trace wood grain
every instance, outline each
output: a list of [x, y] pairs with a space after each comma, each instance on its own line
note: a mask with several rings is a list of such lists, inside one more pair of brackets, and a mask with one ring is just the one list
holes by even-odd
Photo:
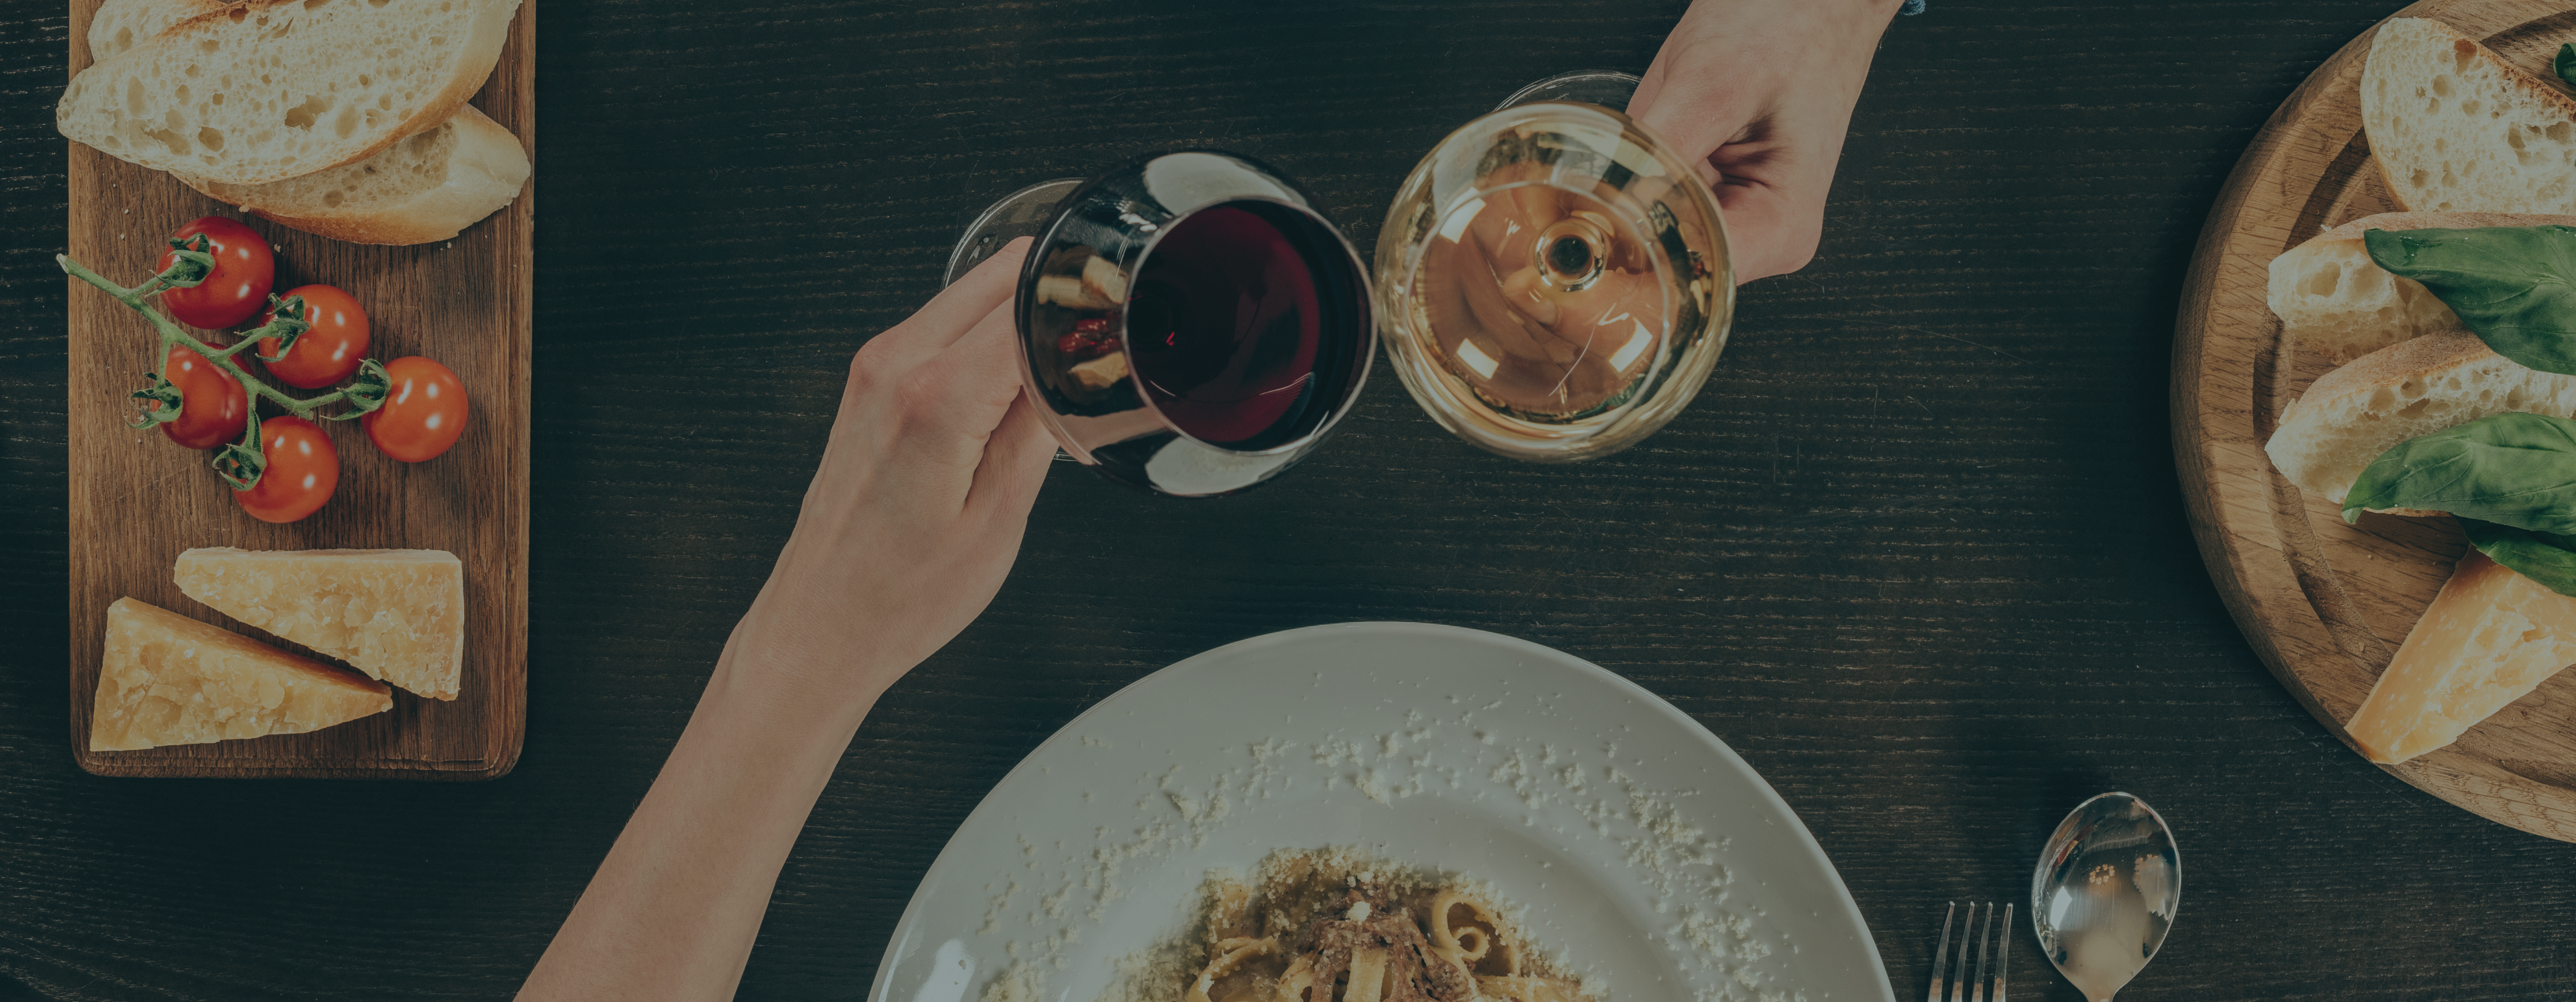
[[[406, 248], [346, 244], [268, 223], [205, 197], [174, 179], [73, 143], [69, 145], [69, 254], [112, 280], [133, 282], [152, 272], [167, 232], [209, 213], [239, 218], [271, 240], [278, 264], [277, 291], [317, 282], [348, 290], [369, 313], [372, 357], [427, 355], [455, 371], [473, 405], [465, 433], [448, 454], [410, 465], [379, 455], [355, 422], [322, 422], [336, 445], [342, 472], [334, 498], [321, 512], [296, 523], [271, 526], [245, 514], [200, 453], [178, 448], [157, 431], [126, 429], [127, 394], [159, 367], [149, 326], [124, 306], [74, 279], [69, 291], [70, 741], [81, 769], [107, 776], [306, 777], [479, 780], [507, 774], [520, 756], [525, 716], [533, 191], [449, 241]], [[128, 751], [91, 751], [87, 742], [108, 605], [129, 596], [275, 644], [279, 641], [183, 596], [171, 578], [179, 552], [204, 545], [279, 551], [342, 547], [445, 549], [464, 561], [467, 648], [457, 699], [443, 702], [396, 690], [393, 710], [315, 732]], [[523, 1], [494, 76], [473, 102], [533, 151], [533, 9]], [[99, 0], [70, 0], [70, 72], [87, 67], [86, 25]]]
[[[2364, 32], [2313, 73], [2258, 134], [2218, 198], [2191, 268], [2175, 340], [2173, 419], [2177, 458], [2196, 536], [2222, 596], [2266, 663], [2308, 710], [2331, 727], [2350, 719], [2467, 546], [2452, 520], [2368, 515], [2347, 525], [2337, 504], [2301, 492], [2275, 471], [2261, 448], [2283, 409], [2333, 364], [2287, 337], [2265, 303], [2270, 260], [2322, 230], [2361, 216], [2403, 209], [2389, 194], [2362, 132], [2358, 84], [2373, 33]], [[2441, 749], [2386, 769], [2409, 783], [2495, 821], [2559, 840], [2576, 838], [2576, 674], [2562, 673]], [[2576, 32], [2576, 9], [2552, 0], [2427, 0], [2392, 16], [2442, 19], [2546, 80], [2558, 45]]]
[[[2567, 846], [2464, 812], [2362, 762], [2273, 679], [2219, 600], [2185, 519], [2167, 408], [2175, 311], [2195, 240], [2232, 165], [2301, 79], [2400, 0], [1941, 0], [1890, 28], [1848, 131], [1813, 265], [1743, 288], [1730, 346], [1693, 406], [1636, 449], [1574, 468], [1510, 463], [1456, 442], [1381, 377], [1328, 448], [1261, 491], [1200, 506], [1135, 496], [1067, 463], [1051, 472], [1009, 578], [985, 615], [886, 694], [859, 733], [781, 875], [738, 999], [859, 999], [918, 879], [981, 796], [1050, 732], [1120, 686], [1191, 653], [1276, 629], [1367, 618], [1441, 621], [1529, 638], [1602, 664], [1676, 703], [1757, 767], [1813, 832], [1861, 904], [1902, 999], [1921, 999], [1945, 900], [2015, 900], [2052, 825], [2084, 795], [2126, 788], [2175, 824], [2187, 868], [2182, 917], [2122, 1002], [2576, 1001], [2576, 877]], [[1647, 67], [1686, 0], [1497, 0], [1468, 4], [1051, 0], [1006, 4], [767, 0], [717, 16], [667, 0], [546, 0], [535, 15], [543, 81], [532, 423], [529, 730], [520, 767], [496, 783], [126, 781], [83, 774], [64, 750], [68, 588], [63, 250], [65, 145], [51, 125], [70, 25], [55, 0], [0, 0], [0, 510], [0, 869], [0, 998], [124, 1002], [509, 1000], [653, 779], [796, 519], [856, 347], [928, 302], [957, 231], [996, 195], [1156, 149], [1205, 144], [1257, 156], [1305, 183], [1358, 246], [1372, 245], [1389, 197], [1429, 146], [1527, 81], [1575, 67]], [[2025, 935], [2012, 949], [2013, 1002], [2079, 1002]]]

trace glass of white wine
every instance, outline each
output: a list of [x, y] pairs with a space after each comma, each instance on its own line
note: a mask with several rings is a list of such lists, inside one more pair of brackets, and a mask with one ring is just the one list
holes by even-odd
[[1723, 223], [1710, 189], [1660, 139], [1621, 112], [1638, 81], [1623, 73], [1581, 72], [1542, 79], [1448, 136], [1417, 165], [1394, 199], [1375, 250], [1377, 321], [1395, 370], [1417, 402], [1443, 426], [1475, 445], [1509, 457], [1542, 462], [1573, 462], [1619, 451], [1654, 433], [1688, 404], [1709, 376], [1729, 331], [1735, 292]]

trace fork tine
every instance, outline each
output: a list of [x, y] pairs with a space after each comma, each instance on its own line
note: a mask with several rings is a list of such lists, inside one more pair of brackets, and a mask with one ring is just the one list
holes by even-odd
[[1933, 957], [1931, 985], [1927, 1002], [1944, 1002], [1942, 997], [1944, 984], [1942, 973], [1946, 960], [1952, 924], [1956, 914], [1956, 902], [1949, 902], [1945, 915], [1940, 942]]
[[1960, 931], [1960, 950], [1956, 956], [1951, 982], [1950, 1002], [1965, 1002], [1968, 952], [1971, 934], [1975, 929], [1977, 905], [1971, 901]]
[[1994, 903], [1988, 902], [1986, 920], [1979, 933], [1975, 949], [1977, 964], [1975, 978], [1972, 984], [1971, 1002], [1986, 1002], [1986, 985], [1988, 958], [1993, 939]]
[[1994, 996], [1991, 1002], [2006, 1002], [2006, 983], [2009, 966], [2008, 961], [2009, 945], [2013, 938], [2012, 918], [2013, 914], [2013, 905], [2009, 903], [2005, 906], [2003, 922], [2003, 936], [1997, 947], [1997, 967], [1994, 982]]

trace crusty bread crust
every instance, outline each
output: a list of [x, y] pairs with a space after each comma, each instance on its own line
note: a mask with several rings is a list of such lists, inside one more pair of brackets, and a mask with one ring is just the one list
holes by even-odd
[[94, 13], [85, 35], [93, 62], [104, 60], [156, 35], [176, 24], [204, 14], [223, 9], [240, 0], [105, 0]]
[[[530, 176], [531, 164], [516, 136], [469, 104], [460, 108], [449, 122], [457, 131], [455, 148], [447, 155], [443, 183], [397, 201], [360, 198], [341, 208], [321, 203], [309, 189], [316, 180], [329, 180], [323, 172], [265, 185], [244, 186], [224, 185], [183, 176], [179, 179], [209, 196], [292, 228], [351, 243], [390, 245], [411, 245], [448, 239], [516, 199]], [[356, 171], [382, 159], [406, 156], [399, 146], [368, 160], [333, 170]], [[384, 178], [360, 178], [348, 183], [386, 185], [400, 183], [390, 174]]]
[[2420, 379], [2495, 354], [2473, 333], [2462, 330], [2427, 335], [2373, 353], [2319, 377], [2284, 413], [2280, 425], [2289, 427], [2303, 410], [2315, 410], [2354, 395], [2371, 393], [2383, 387]]
[[[116, 80], [136, 81], [128, 89], [146, 93], [135, 74], [162, 62], [178, 62], [202, 43], [234, 42], [234, 50], [282, 37], [283, 29], [247, 39], [240, 22], [268, 14], [291, 24], [298, 15], [315, 15], [304, 0], [247, 0], [241, 4], [197, 15], [122, 53], [95, 64], [74, 79], [57, 108], [57, 128], [69, 137], [144, 166], [236, 184], [264, 184], [367, 159], [406, 137], [447, 121], [490, 77], [517, 10], [519, 0], [455, 0], [468, 8], [457, 49], [440, 86], [400, 113], [400, 119], [375, 129], [367, 142], [328, 147], [332, 153], [280, 167], [229, 162], [214, 148], [198, 148], [194, 158], [145, 146], [115, 149], [120, 95], [89, 93], [96, 88], [114, 89]], [[164, 142], [186, 143], [185, 135]]]
[[484, 4], [467, 27], [469, 42], [459, 57], [459, 65], [470, 69], [454, 76], [448, 86], [424, 104], [423, 114], [414, 118], [412, 127], [397, 135], [387, 137], [363, 155], [342, 161], [348, 164], [380, 152], [402, 138], [448, 120], [485, 86], [492, 75], [518, 7], [519, 0]]

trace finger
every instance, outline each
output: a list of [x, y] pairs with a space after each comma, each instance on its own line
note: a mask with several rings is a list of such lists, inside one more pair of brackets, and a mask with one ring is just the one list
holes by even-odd
[[1718, 89], [1706, 81], [1681, 80], [1660, 89], [1650, 106], [1641, 111], [1633, 102], [1630, 113], [1679, 158], [1692, 166], [1704, 184], [1716, 185], [1721, 179], [1719, 171], [1708, 158], [1726, 144], [1747, 139], [1762, 108], [1744, 97]]
[[1019, 395], [1021, 383], [1015, 321], [1008, 302], [995, 307], [952, 344], [916, 368], [904, 381], [906, 420], [934, 436], [924, 456], [970, 472], [980, 464], [985, 445]]
[[1010, 407], [1000, 427], [989, 437], [968, 498], [968, 511], [1008, 519], [1025, 519], [1052, 465], [1058, 444], [1024, 390]]
[[1820, 241], [1822, 200], [1818, 197], [1813, 205], [1804, 204], [1807, 200], [1783, 189], [1757, 184], [1725, 184], [1716, 190], [1725, 224], [1731, 266], [1738, 284], [1797, 271], [1811, 261]]
[[906, 369], [928, 360], [966, 334], [969, 329], [999, 306], [1009, 305], [1032, 240], [1024, 237], [1015, 239], [946, 288], [911, 317], [871, 339], [863, 350], [879, 353], [893, 368]]

